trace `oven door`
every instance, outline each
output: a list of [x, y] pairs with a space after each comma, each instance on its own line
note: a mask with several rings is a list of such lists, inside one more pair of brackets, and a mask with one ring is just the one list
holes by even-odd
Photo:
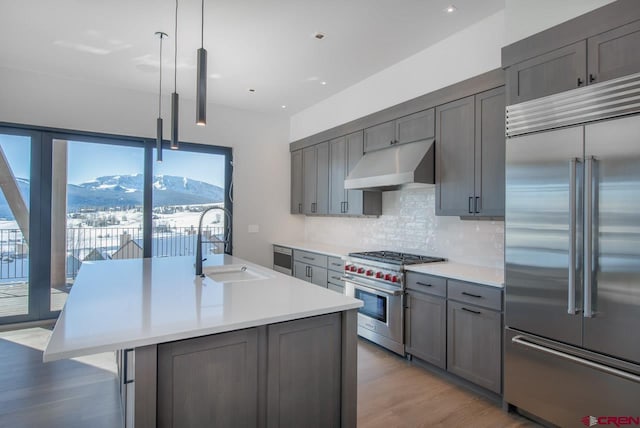
[[345, 289], [347, 295], [363, 301], [364, 305], [358, 309], [358, 334], [374, 342], [382, 345], [400, 354], [404, 354], [403, 335], [403, 304], [404, 292], [399, 289], [392, 290], [383, 288], [373, 282], [360, 279], [355, 280], [349, 277], [345, 277]]

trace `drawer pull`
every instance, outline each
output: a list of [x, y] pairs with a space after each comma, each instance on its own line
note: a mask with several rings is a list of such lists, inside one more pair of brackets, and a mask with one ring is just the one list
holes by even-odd
[[483, 296], [482, 295], [478, 295], [470, 293], [464, 291], [460, 293], [463, 295], [464, 295], [475, 298], [483, 298]]
[[315, 258], [314, 257], [302, 256], [303, 259], [310, 260], [315, 260]]
[[464, 311], [469, 312], [474, 314], [479, 315], [482, 313], [479, 311], [472, 310], [464, 307], [460, 308]]
[[341, 281], [341, 277], [333, 276], [330, 277], [333, 279], [339, 281]]
[[416, 284], [429, 287], [432, 287], [432, 284], [426, 283], [421, 282], [417, 281]]

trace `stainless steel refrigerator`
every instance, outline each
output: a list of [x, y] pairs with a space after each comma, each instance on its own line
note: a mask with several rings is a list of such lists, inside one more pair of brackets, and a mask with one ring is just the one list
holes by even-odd
[[505, 246], [505, 342], [504, 397], [506, 403], [559, 426], [581, 426], [623, 419], [601, 419], [624, 417], [640, 418], [640, 73], [622, 78], [507, 107]]

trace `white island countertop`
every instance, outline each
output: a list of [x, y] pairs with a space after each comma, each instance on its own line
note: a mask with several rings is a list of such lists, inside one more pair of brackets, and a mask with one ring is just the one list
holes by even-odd
[[131, 348], [213, 334], [357, 308], [363, 306], [360, 301], [228, 255], [209, 255], [204, 266], [244, 265], [262, 277], [255, 281], [217, 282], [209, 278], [195, 278], [193, 257], [159, 258], [84, 262], [66, 303], [59, 317], [43, 356], [44, 362], [120, 349]]
[[500, 288], [504, 288], [504, 270], [500, 269], [478, 266], [446, 261], [448, 262], [442, 262], [421, 264], [405, 266], [405, 270], [409, 271], [465, 281], [496, 287]]

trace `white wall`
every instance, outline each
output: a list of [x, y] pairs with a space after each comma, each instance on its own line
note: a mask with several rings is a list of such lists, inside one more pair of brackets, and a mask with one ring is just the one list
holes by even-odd
[[614, 1], [614, 0], [522, 0], [506, 0], [505, 7], [506, 41], [505, 46], [568, 20]]
[[[289, 215], [290, 158], [288, 148], [288, 118], [281, 116], [271, 116], [209, 104], [208, 109], [209, 125], [200, 128], [194, 124], [194, 101], [180, 100], [180, 140], [190, 142], [234, 147], [234, 254], [266, 266], [272, 264], [271, 243], [276, 240], [298, 239], [303, 233], [303, 218]], [[19, 71], [0, 67], [0, 121], [142, 137], [154, 137], [157, 112], [157, 97], [151, 94], [98, 85], [91, 82], [71, 80], [41, 73]], [[165, 136], [169, 135], [169, 113], [165, 109]], [[259, 233], [248, 233], [248, 225], [259, 225]], [[168, 99], [163, 105], [169, 106]]]
[[433, 91], [499, 67], [501, 63], [500, 49], [504, 44], [504, 12], [500, 11], [414, 55], [292, 116], [291, 121], [290, 141], [294, 141]]

